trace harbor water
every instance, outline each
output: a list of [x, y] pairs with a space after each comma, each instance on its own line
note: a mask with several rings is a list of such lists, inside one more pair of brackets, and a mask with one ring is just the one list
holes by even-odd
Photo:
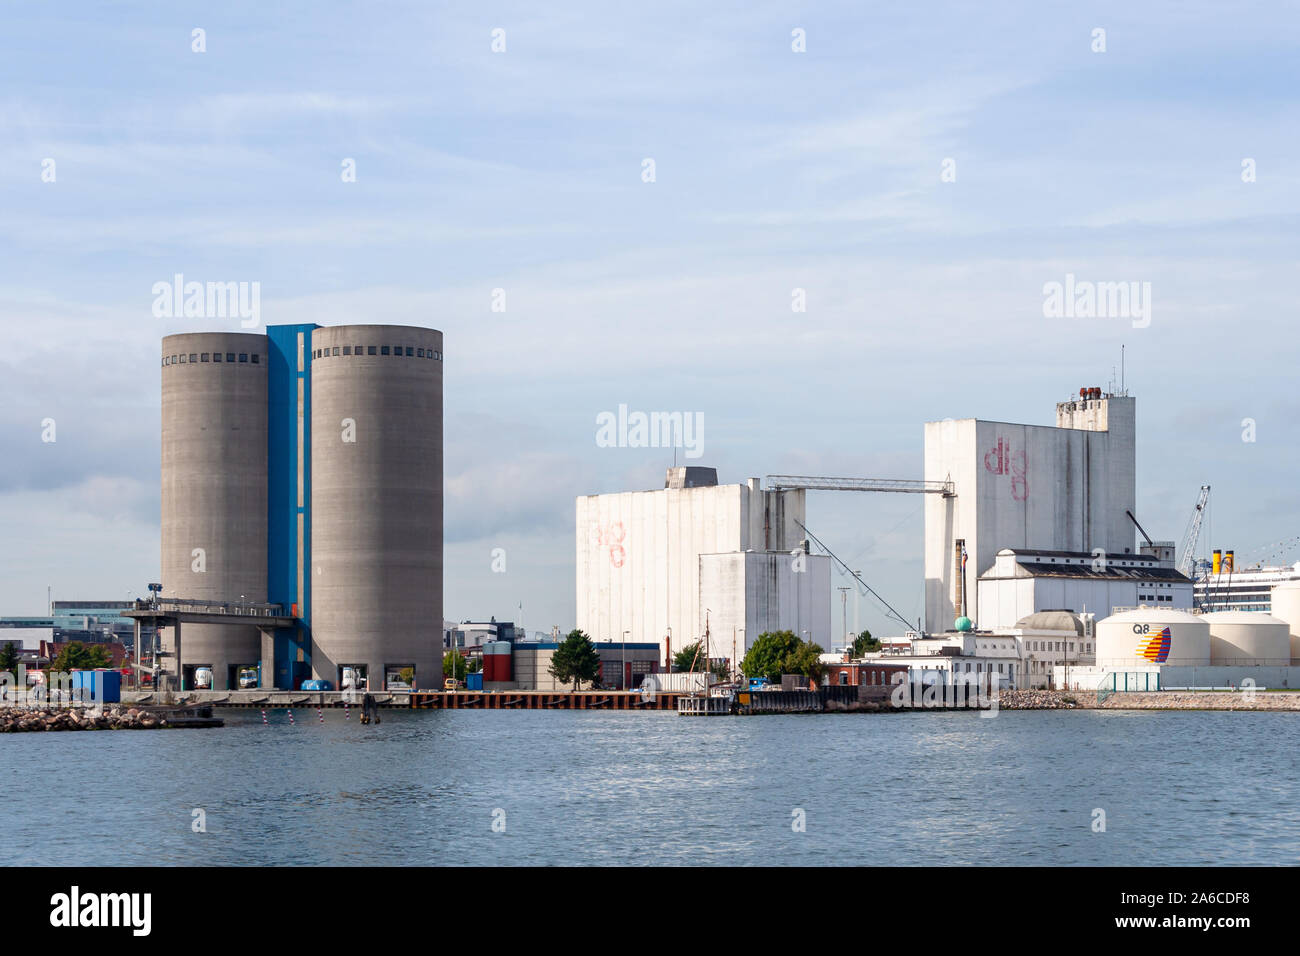
[[0, 740], [1, 818], [11, 865], [218, 864], [370, 865], [761, 864], [802, 865], [1026, 864], [1103, 865], [1294, 864], [1300, 861], [1300, 777], [1296, 747], [1300, 713], [1005, 711], [990, 719], [968, 712], [680, 718], [673, 713], [384, 711], [379, 725], [361, 726], [355, 713], [295, 710], [293, 724], [282, 708], [263, 721], [257, 710], [224, 711], [225, 729], [4, 735]]

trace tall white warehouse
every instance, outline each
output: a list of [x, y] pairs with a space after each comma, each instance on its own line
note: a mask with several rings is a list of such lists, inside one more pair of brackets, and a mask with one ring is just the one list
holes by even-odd
[[972, 419], [930, 422], [925, 425], [925, 480], [952, 482], [954, 494], [926, 496], [925, 523], [926, 627], [943, 628], [962, 612], [979, 621], [977, 580], [993, 567], [998, 551], [1005, 548], [1122, 555], [1134, 553], [1135, 529], [1124, 512], [1135, 509], [1135, 401], [1131, 396], [1103, 392], [1098, 388], [1084, 388], [1077, 399], [1056, 404], [1056, 426], [1025, 425]]
[[[763, 491], [756, 477], [743, 484], [718, 485], [714, 468], [670, 468], [664, 489], [583, 496], [576, 498], [576, 624], [595, 640], [658, 642], [665, 657], [702, 638], [707, 622], [718, 643], [711, 656], [732, 658], [733, 638], [738, 657], [762, 630], [787, 629], [827, 647], [831, 639], [829, 557], [806, 554], [800, 523], [806, 522], [804, 491]], [[704, 588], [701, 584], [701, 566], [706, 567]]]

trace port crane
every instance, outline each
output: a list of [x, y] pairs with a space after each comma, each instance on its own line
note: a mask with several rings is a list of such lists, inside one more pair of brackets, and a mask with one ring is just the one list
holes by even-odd
[[1191, 578], [1195, 564], [1195, 550], [1211, 489], [1209, 485], [1201, 485], [1196, 506], [1185, 533], [1181, 548], [1182, 556], [1178, 569], [1184, 576]]

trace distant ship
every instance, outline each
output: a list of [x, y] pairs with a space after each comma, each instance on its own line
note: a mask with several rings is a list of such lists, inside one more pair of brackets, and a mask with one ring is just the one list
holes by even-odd
[[1221, 569], [1218, 574], [1214, 574], [1210, 561], [1201, 561], [1193, 571], [1194, 591], [1194, 607], [1204, 611], [1227, 611], [1231, 610], [1268, 612], [1272, 610], [1271, 589], [1282, 583], [1300, 580], [1300, 564], [1277, 566], [1260, 566], [1235, 570]]

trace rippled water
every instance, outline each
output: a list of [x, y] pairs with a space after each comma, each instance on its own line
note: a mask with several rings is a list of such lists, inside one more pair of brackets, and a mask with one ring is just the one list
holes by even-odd
[[[992, 720], [970, 713], [684, 718], [662, 713], [385, 711], [381, 725], [365, 727], [332, 711], [320, 725], [313, 710], [297, 710], [293, 727], [282, 709], [264, 727], [257, 711], [229, 711], [221, 730], [4, 735], [0, 740], [0, 821], [11, 864], [745, 864], [1294, 864], [1300, 861], [1300, 790], [1295, 743], [1300, 713], [1004, 712]], [[207, 833], [191, 832], [194, 808], [205, 810]], [[1105, 810], [1107, 832], [1092, 832], [1093, 808]], [[806, 814], [806, 832], [791, 829], [797, 808]], [[492, 831], [495, 811], [503, 811], [504, 832]]]

